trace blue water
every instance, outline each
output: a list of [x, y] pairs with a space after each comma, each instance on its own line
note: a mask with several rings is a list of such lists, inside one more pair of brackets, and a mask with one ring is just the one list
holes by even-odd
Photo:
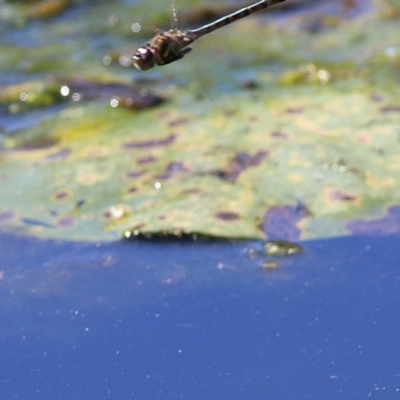
[[1, 370], [1, 399], [190, 399], [395, 399], [400, 398], [399, 302], [400, 298], [399, 236], [350, 238], [305, 243], [302, 255], [282, 259], [277, 270], [267, 271], [259, 267], [262, 258], [245, 256], [247, 243], [219, 242], [194, 243], [188, 242], [120, 242], [109, 244], [83, 244], [47, 242], [2, 235], [0, 239], [0, 270], [5, 274], [0, 282]]

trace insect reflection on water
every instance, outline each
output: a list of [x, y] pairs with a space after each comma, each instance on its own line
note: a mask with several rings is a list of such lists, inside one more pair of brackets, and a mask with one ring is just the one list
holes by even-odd
[[[258, 11], [265, 9], [274, 5], [282, 3], [287, 0], [263, 0], [251, 5], [243, 8], [233, 13], [223, 17], [211, 23], [205, 25], [197, 29], [189, 30], [184, 33], [176, 29], [172, 29], [167, 31], [158, 31], [153, 39], [145, 46], [139, 48], [133, 57], [133, 65], [138, 69], [144, 71], [151, 69], [157, 65], [160, 66], [169, 64], [182, 58], [192, 50], [189, 45], [199, 38], [220, 28], [234, 22]], [[176, 18], [175, 10], [174, 12], [174, 18]]]

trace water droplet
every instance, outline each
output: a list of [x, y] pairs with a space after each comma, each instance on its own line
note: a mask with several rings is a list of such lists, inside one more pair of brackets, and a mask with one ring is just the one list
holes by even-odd
[[104, 56], [102, 61], [105, 66], [106, 66], [110, 65], [112, 61], [112, 57], [110, 55], [106, 55]]
[[126, 208], [120, 205], [118, 205], [110, 207], [109, 211], [109, 217], [113, 219], [119, 219], [124, 217], [128, 215], [128, 212]]
[[131, 30], [136, 33], [137, 33], [141, 30], [141, 26], [140, 23], [136, 22], [134, 22], [131, 27]]
[[111, 107], [116, 108], [114, 107], [118, 107], [119, 103], [120, 102], [116, 99], [111, 99], [110, 103]]
[[266, 270], [273, 270], [278, 268], [279, 267], [279, 263], [276, 261], [266, 261], [262, 263], [262, 268]]
[[80, 101], [82, 97], [80, 93], [73, 93], [72, 98], [72, 100], [76, 102]]
[[268, 241], [264, 243], [264, 250], [267, 255], [284, 256], [290, 255], [294, 255], [302, 252], [303, 248], [299, 245], [291, 242], [281, 241]]
[[65, 97], [69, 95], [70, 93], [70, 88], [68, 86], [64, 85], [60, 88], [60, 91], [61, 95]]

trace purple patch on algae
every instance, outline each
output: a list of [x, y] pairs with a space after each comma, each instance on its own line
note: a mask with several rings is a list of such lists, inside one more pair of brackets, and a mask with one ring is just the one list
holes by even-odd
[[7, 221], [13, 218], [14, 218], [14, 212], [12, 211], [8, 211], [0, 213], [0, 223], [3, 222]]
[[69, 216], [59, 219], [57, 225], [61, 227], [68, 227], [73, 226], [75, 222], [75, 218], [71, 216]]
[[261, 150], [253, 155], [245, 152], [238, 152], [234, 157], [229, 163], [226, 169], [222, 170], [217, 170], [211, 171], [211, 174], [220, 178], [234, 183], [242, 172], [249, 168], [258, 166], [262, 163], [265, 158], [269, 156], [269, 151], [265, 150]]
[[350, 221], [346, 227], [351, 233], [361, 235], [380, 235], [396, 233], [400, 232], [400, 205], [396, 205], [389, 208], [385, 216], [384, 217], [371, 220], [362, 220], [362, 219]]
[[301, 235], [301, 231], [297, 226], [298, 222], [312, 215], [311, 212], [302, 204], [300, 203], [296, 205], [288, 205], [276, 207], [273, 207], [266, 212], [263, 220], [261, 223], [261, 227], [269, 240], [288, 240], [295, 241], [300, 239]]

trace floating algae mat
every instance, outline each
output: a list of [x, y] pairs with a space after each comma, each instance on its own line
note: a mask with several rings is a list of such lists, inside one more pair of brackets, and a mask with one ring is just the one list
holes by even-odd
[[[133, 53], [145, 36], [131, 36], [117, 17], [129, 15], [126, 4], [99, 5], [93, 16], [114, 22], [101, 29], [85, 15], [86, 26], [73, 14], [84, 8], [83, 2], [60, 2], [59, 15], [43, 20], [19, 7], [1, 29], [6, 40], [0, 46], [0, 71], [2, 86], [0, 90], [0, 124], [5, 126], [0, 157], [0, 229], [39, 236], [87, 240], [107, 240], [144, 234], [199, 234], [224, 238], [264, 238], [276, 240], [297, 240], [363, 233], [390, 233], [400, 231], [400, 55], [396, 1], [351, 18], [323, 17], [287, 17], [285, 10], [271, 14], [268, 21], [254, 17], [223, 29], [193, 46], [194, 50], [183, 60], [147, 73], [129, 68], [129, 50]], [[35, 46], [18, 45], [17, 29], [38, 34]], [[224, 46], [222, 53], [214, 44], [215, 39]], [[205, 93], [201, 89], [201, 79], [207, 80]], [[85, 44], [82, 37], [93, 40], [93, 45]]]

